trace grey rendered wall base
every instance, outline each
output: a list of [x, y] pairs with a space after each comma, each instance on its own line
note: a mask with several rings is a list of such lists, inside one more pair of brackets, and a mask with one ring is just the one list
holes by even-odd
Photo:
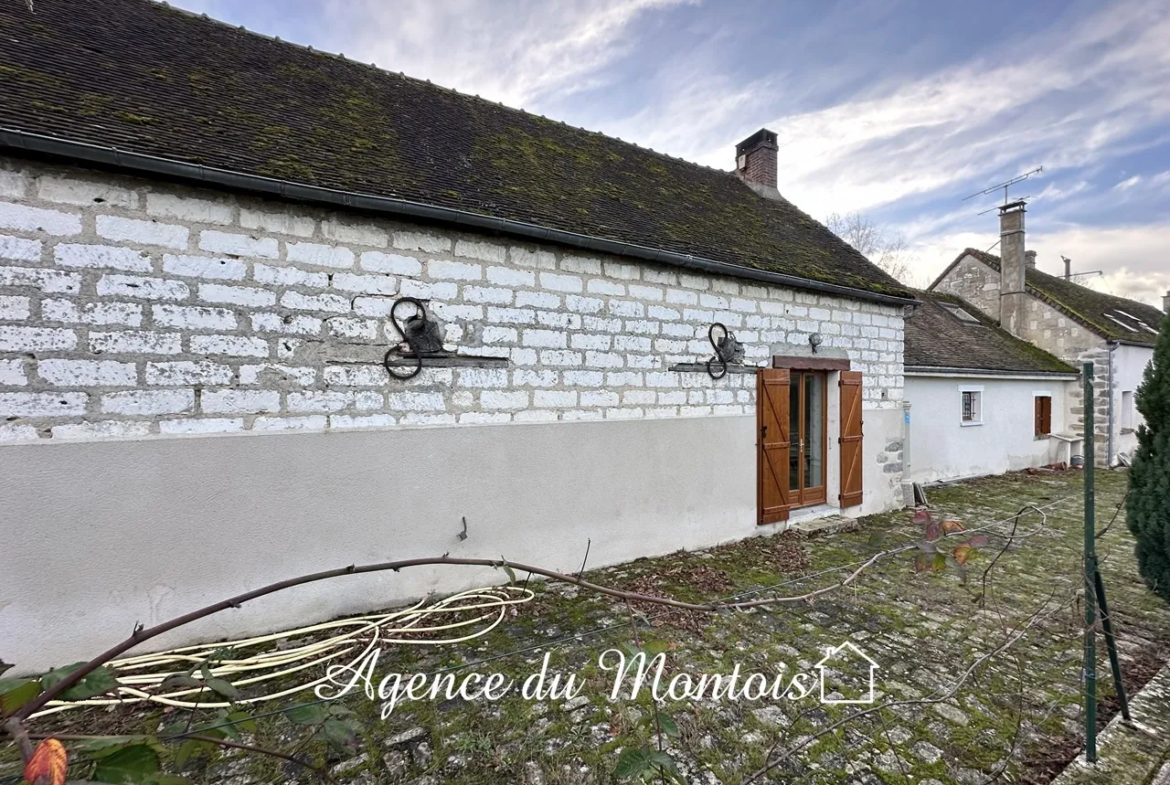
[[[0, 476], [6, 477], [4, 507], [11, 523], [0, 553], [0, 571], [5, 577], [0, 604], [0, 655], [24, 673], [87, 658], [131, 633], [136, 622], [148, 625], [275, 580], [345, 565], [442, 554], [513, 559], [565, 571], [577, 570], [591, 538], [591, 567], [755, 535], [754, 417], [736, 417], [411, 429], [12, 446], [0, 450]], [[153, 642], [151, 648], [279, 629], [348, 613], [381, 608], [432, 592], [447, 592], [503, 581], [500, 571], [460, 567], [437, 567], [332, 580], [274, 595]], [[469, 538], [457, 540], [463, 515], [468, 521]]]
[[[439, 555], [513, 559], [568, 572], [577, 570], [591, 538], [590, 567], [776, 532], [783, 526], [756, 526], [755, 416], [251, 435], [16, 445], [0, 449], [0, 476], [5, 476], [4, 505], [9, 523], [0, 556], [0, 655], [24, 673], [87, 658], [129, 635], [136, 623], [149, 625], [276, 580], [350, 564]], [[379, 609], [434, 592], [446, 593], [505, 580], [498, 570], [442, 566], [336, 579], [270, 596], [150, 642], [149, 649], [277, 630], [351, 613]], [[866, 502], [850, 514], [897, 507], [895, 488], [902, 478], [876, 462], [888, 440], [877, 422], [867, 425]], [[458, 540], [463, 515], [468, 520], [468, 539]]]

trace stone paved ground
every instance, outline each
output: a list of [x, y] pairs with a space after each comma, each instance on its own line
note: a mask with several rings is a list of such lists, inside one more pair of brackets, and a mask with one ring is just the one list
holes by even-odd
[[[1045, 781], [1078, 751], [1081, 728], [1080, 696], [1082, 608], [1077, 599], [1083, 524], [1080, 472], [981, 479], [933, 490], [929, 496], [935, 511], [971, 529], [1007, 518], [1028, 503], [1048, 509], [1048, 529], [1008, 549], [996, 564], [985, 604], [974, 603], [980, 576], [1004, 541], [1000, 526], [983, 552], [970, 561], [967, 582], [955, 571], [914, 573], [911, 552], [884, 559], [844, 590], [801, 605], [710, 617], [647, 608], [636, 637], [669, 645], [668, 673], [728, 673], [737, 662], [744, 672], [811, 669], [827, 648], [851, 638], [877, 662], [878, 701], [918, 699], [947, 691], [972, 663], [1012, 635], [1023, 636], [1008, 652], [992, 659], [944, 702], [888, 707], [819, 737], [830, 724], [866, 706], [821, 706], [815, 700], [670, 702], [664, 707], [681, 730], [667, 745], [688, 782], [737, 785], [766, 763], [769, 747], [806, 746], [759, 782], [810, 783], [981, 783], [1002, 772], [1003, 781]], [[358, 783], [540, 783], [568, 785], [615, 782], [614, 770], [621, 748], [653, 743], [644, 719], [650, 715], [650, 699], [607, 701], [609, 679], [596, 665], [601, 651], [634, 641], [629, 606], [575, 589], [534, 584], [537, 598], [489, 635], [460, 646], [396, 648], [381, 665], [383, 672], [423, 672], [464, 667], [525, 677], [549, 651], [552, 666], [588, 679], [581, 696], [570, 702], [527, 702], [513, 695], [493, 703], [460, 701], [408, 703], [381, 721], [377, 705], [362, 698], [344, 700], [367, 721], [359, 747], [341, 753], [314, 739], [303, 750], [334, 769], [337, 780]], [[594, 582], [692, 599], [709, 599], [744, 592], [796, 594], [834, 582], [877, 551], [919, 538], [906, 511], [865, 519], [858, 530], [806, 541], [799, 537], [759, 538], [701, 553], [679, 554], [589, 573]], [[1103, 572], [1121, 637], [1121, 652], [1128, 679], [1141, 682], [1170, 657], [1170, 610], [1147, 590], [1138, 578], [1123, 512], [1099, 541]], [[310, 782], [304, 770], [269, 759], [233, 755], [196, 759], [186, 773], [198, 782]], [[157, 729], [158, 713], [71, 715], [67, 723], [74, 732], [114, 725], [122, 731]], [[1125, 492], [1124, 473], [1102, 473], [1098, 480], [1098, 525], [1108, 524]], [[263, 718], [252, 736], [259, 744], [289, 744], [301, 730], [279, 716]], [[1107, 710], [1112, 687], [1102, 658], [1100, 689]], [[1031, 530], [1040, 519], [1035, 513], [1021, 520], [1021, 530]]]

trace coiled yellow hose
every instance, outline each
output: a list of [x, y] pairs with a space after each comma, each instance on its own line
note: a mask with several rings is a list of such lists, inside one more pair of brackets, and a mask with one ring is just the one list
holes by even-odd
[[[211, 676], [241, 688], [312, 669], [324, 674], [328, 665], [360, 649], [348, 662], [353, 669], [377, 646], [397, 644], [426, 646], [465, 642], [486, 635], [504, 620], [510, 607], [530, 602], [535, 596], [528, 588], [513, 586], [500, 586], [463, 591], [428, 605], [425, 599], [410, 607], [389, 614], [352, 617], [258, 637], [184, 647], [112, 661], [108, 665], [117, 672], [118, 696], [69, 701], [52, 701], [33, 718], [85, 706], [113, 706], [147, 702], [182, 708], [223, 708], [272, 700], [310, 689], [328, 679], [323, 675], [279, 691], [232, 701], [192, 701], [189, 696], [207, 691], [206, 687], [190, 687], [162, 692], [161, 685], [168, 677], [186, 674], [194, 667], [206, 663]], [[245, 650], [280, 641], [289, 641], [333, 629], [339, 633], [304, 645], [245, 656]], [[420, 625], [442, 614], [471, 613], [482, 611], [473, 617], [445, 624]], [[410, 637], [472, 628], [480, 624], [478, 629], [448, 637]]]

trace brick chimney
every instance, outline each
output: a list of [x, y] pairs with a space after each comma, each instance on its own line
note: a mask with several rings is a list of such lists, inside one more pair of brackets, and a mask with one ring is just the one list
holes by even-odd
[[1000, 325], [1011, 334], [1022, 338], [1026, 303], [1025, 282], [1027, 263], [1025, 248], [1025, 202], [1017, 201], [1000, 206], [1001, 241]]
[[736, 173], [747, 182], [773, 189], [777, 188], [777, 135], [770, 130], [761, 129], [736, 145]]
[[1026, 250], [1025, 253], [1025, 261], [1026, 267], [1031, 268], [1036, 268], [1036, 252], [1032, 250]]

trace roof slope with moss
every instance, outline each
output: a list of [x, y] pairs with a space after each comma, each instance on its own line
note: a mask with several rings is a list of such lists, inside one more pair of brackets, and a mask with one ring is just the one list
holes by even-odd
[[[916, 292], [919, 302], [905, 322], [904, 364], [907, 368], [962, 369], [986, 373], [994, 372], [1017, 373], [1076, 373], [1075, 369], [1057, 358], [1025, 341], [1016, 338], [998, 326], [995, 320], [957, 296], [934, 292]], [[975, 321], [965, 320], [950, 308], [959, 308]]]
[[761, 198], [734, 176], [417, 80], [260, 35], [146, 0], [61, 1], [37, 2], [35, 14], [22, 2], [0, 2], [0, 127], [339, 190], [400, 199], [508, 219], [580, 234], [761, 269], [881, 294], [909, 297], [909, 291], [789, 201]]
[[[1158, 329], [1164, 314], [1156, 307], [1132, 300], [1101, 292], [1041, 271], [1033, 266], [1026, 269], [1026, 290], [1103, 338], [1153, 346], [1156, 342]], [[956, 259], [930, 286], [935, 286], [965, 257], [969, 255], [996, 271], [1000, 271], [1001, 257], [968, 247]]]

